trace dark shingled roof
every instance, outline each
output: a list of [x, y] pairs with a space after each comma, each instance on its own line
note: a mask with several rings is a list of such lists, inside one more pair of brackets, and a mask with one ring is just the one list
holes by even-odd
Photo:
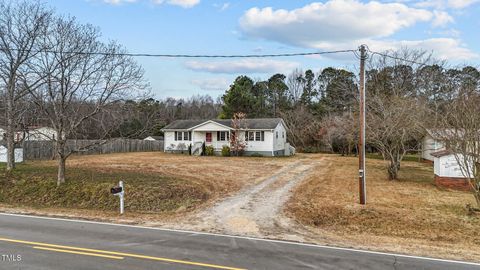
[[[265, 129], [270, 130], [275, 128], [282, 120], [281, 118], [259, 118], [257, 119], [246, 119], [246, 125], [248, 129]], [[210, 120], [177, 120], [163, 128], [163, 130], [184, 130], [192, 128]], [[232, 128], [232, 119], [210, 119], [212, 121], [217, 123]]]

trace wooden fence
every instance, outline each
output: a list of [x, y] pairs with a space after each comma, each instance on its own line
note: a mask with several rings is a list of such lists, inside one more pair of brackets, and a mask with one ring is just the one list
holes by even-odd
[[[107, 154], [112, 153], [135, 152], [163, 151], [164, 147], [164, 141], [150, 141], [130, 139], [116, 139], [107, 141], [97, 140], [67, 140], [67, 149], [76, 151], [80, 149], [85, 149], [74, 153], [78, 155]], [[38, 160], [53, 159], [55, 156], [55, 142], [51, 141], [26, 141], [23, 143], [24, 153], [24, 160]]]

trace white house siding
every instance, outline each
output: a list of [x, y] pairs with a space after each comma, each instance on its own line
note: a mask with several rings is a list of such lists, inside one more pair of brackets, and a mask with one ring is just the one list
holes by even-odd
[[445, 149], [443, 143], [437, 140], [436, 140], [429, 135], [427, 135], [423, 138], [422, 145], [422, 158], [425, 160], [434, 161], [435, 156], [434, 158], [431, 154]]
[[[164, 152], [179, 152], [178, 145], [180, 143], [184, 143], [187, 148], [191, 143], [194, 150], [198, 147], [198, 144], [205, 142], [204, 144], [213, 146], [218, 155], [224, 145], [230, 146], [229, 139], [220, 142], [217, 137], [217, 132], [228, 132], [231, 134], [232, 130], [230, 127], [211, 121], [207, 121], [194, 127], [187, 127], [183, 126], [182, 128], [189, 128], [187, 129], [170, 129], [164, 130], [164, 141], [165, 143]], [[281, 155], [285, 155], [286, 131], [283, 123], [279, 123], [274, 130], [270, 129], [258, 129], [244, 130], [240, 131], [240, 138], [244, 141], [246, 132], [264, 132], [264, 140], [255, 140], [247, 141], [247, 145], [245, 149], [245, 155], [249, 155], [258, 154], [266, 156]], [[191, 141], [180, 140], [182, 141], [177, 141], [175, 137], [175, 131], [180, 132], [191, 132], [192, 136]], [[206, 142], [206, 134], [210, 132], [212, 133], [212, 142]], [[277, 131], [278, 133], [278, 140], [277, 137]]]
[[[247, 142], [247, 146], [245, 150], [245, 155], [260, 154], [266, 156], [272, 156], [273, 154], [273, 140], [274, 138], [272, 130], [250, 130], [248, 131], [255, 132], [264, 132], [264, 140], [262, 141], [249, 141]], [[243, 132], [244, 134], [245, 136], [245, 132]]]
[[[188, 149], [189, 144], [191, 144], [191, 141], [185, 140], [177, 141], [175, 137], [175, 131], [165, 131], [164, 134], [164, 152], [178, 152], [182, 151], [178, 149], [178, 145], [183, 143], [185, 145], [185, 149], [183, 151], [189, 150]], [[189, 131], [183, 130], [178, 130], [178, 132], [187, 132]]]
[[229, 128], [219, 124], [212, 122], [207, 122], [203, 124], [198, 126], [193, 129], [195, 131], [227, 131], [231, 130]]
[[[15, 148], [14, 153], [15, 163], [23, 162], [23, 149], [21, 148]], [[0, 162], [5, 163], [7, 162], [7, 149], [5, 146], [1, 145], [0, 148]]]
[[[439, 157], [435, 157], [434, 162], [434, 172], [436, 176], [447, 178], [465, 178], [464, 173], [463, 175], [462, 170], [454, 154]], [[460, 155], [461, 162], [463, 162], [463, 157], [464, 156]]]
[[26, 134], [26, 136], [25, 140], [30, 141], [48, 141], [57, 139], [57, 135], [55, 130], [53, 128], [47, 127], [42, 127], [40, 128], [34, 129], [30, 131]]
[[[274, 155], [283, 155], [285, 154], [286, 134], [286, 130], [283, 124], [279, 123], [273, 132], [273, 145]], [[277, 135], [278, 133], [278, 137], [277, 139]]]

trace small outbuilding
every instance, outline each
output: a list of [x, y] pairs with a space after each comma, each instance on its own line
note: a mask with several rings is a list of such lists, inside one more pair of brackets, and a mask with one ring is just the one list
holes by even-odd
[[460, 190], [469, 190], [470, 186], [468, 181], [468, 177], [464, 173], [461, 167], [461, 162], [465, 160], [462, 154], [456, 154], [450, 150], [441, 150], [430, 154], [434, 159], [434, 180], [436, 185], [449, 188]]
[[[15, 157], [15, 163], [18, 163], [23, 162], [24, 158], [23, 160], [24, 155], [23, 152], [23, 148], [16, 146], [14, 151]], [[6, 163], [7, 161], [7, 148], [6, 144], [1, 144], [0, 147], [0, 163]]]

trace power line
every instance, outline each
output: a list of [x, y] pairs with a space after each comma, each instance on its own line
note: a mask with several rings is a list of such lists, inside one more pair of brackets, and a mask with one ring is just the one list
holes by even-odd
[[384, 53], [377, 52], [369, 50], [367, 46], [367, 51], [373, 55], [377, 55], [389, 58], [396, 60], [407, 62], [412, 64], [416, 64], [420, 66], [420, 67], [426, 65], [426, 63], [422, 63], [409, 59], [402, 58], [400, 57], [394, 56]]
[[[357, 49], [349, 49], [347, 50], [336, 50], [328, 51], [306, 52], [290, 53], [272, 54], [240, 54], [236, 55], [234, 54], [230, 55], [200, 54], [163, 54], [141, 53], [129, 53], [125, 52], [119, 53], [104, 52], [100, 51], [96, 52], [88, 52], [66, 51], [61, 53], [67, 54], [91, 55], [112, 56], [146, 57], [165, 58], [272, 58], [285, 57], [308, 56], [323, 55], [343, 53], [353, 53], [357, 59], [361, 59]], [[364, 45], [367, 52], [373, 55], [377, 55], [422, 66], [426, 65], [425, 63], [421, 63], [416, 61], [395, 56], [384, 53], [373, 51], [368, 48], [368, 46]], [[20, 52], [37, 53], [45, 52], [46, 53], [60, 53], [59, 51], [45, 49], [43, 50], [24, 50], [11, 48], [9, 49], [0, 48], [2, 51], [12, 50]]]
[[[357, 50], [334, 50], [332, 51], [304, 52], [294, 53], [270, 54], [250, 54], [228, 55], [189, 54], [161, 54], [139, 53], [123, 53], [97, 52], [83, 52], [67, 51], [61, 53], [70, 54], [91, 55], [114, 56], [146, 57], [171, 58], [265, 58], [284, 57], [307, 56], [321, 55], [342, 53], [353, 52], [353, 53]], [[59, 51], [51, 50], [31, 50], [9, 49], [22, 52], [37, 53], [43, 52], [48, 53], [60, 53]], [[0, 49], [5, 51], [8, 49]]]

